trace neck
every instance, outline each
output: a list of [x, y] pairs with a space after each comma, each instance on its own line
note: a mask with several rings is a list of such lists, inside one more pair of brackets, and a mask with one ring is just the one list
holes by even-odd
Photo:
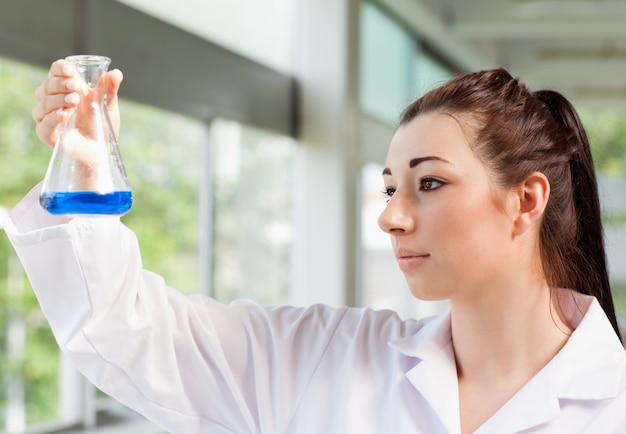
[[551, 290], [545, 282], [540, 280], [533, 282], [525, 281], [523, 285], [515, 287], [501, 285], [497, 288], [477, 294], [464, 300], [451, 300], [451, 333], [457, 367], [460, 417], [462, 432], [473, 432], [480, 426], [539, 372], [561, 349], [571, 333], [554, 308], [553, 297], [558, 290]]
[[480, 382], [486, 382], [517, 379], [522, 386], [555, 356], [565, 343], [571, 333], [571, 329], [562, 321], [560, 315], [555, 311], [552, 291], [543, 279], [532, 279], [522, 282], [517, 282], [514, 286], [502, 286], [497, 290], [481, 291], [486, 296], [468, 297], [472, 300], [451, 300], [451, 328], [459, 379], [469, 379]]

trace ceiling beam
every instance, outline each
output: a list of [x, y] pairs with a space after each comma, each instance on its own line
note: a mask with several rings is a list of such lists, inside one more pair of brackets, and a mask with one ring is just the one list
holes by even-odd
[[515, 20], [501, 17], [497, 19], [483, 19], [456, 21], [451, 29], [456, 36], [462, 39], [519, 39], [540, 41], [548, 38], [558, 40], [587, 40], [592, 39], [597, 40], [626, 39], [626, 19], [620, 20], [581, 20], [551, 19]]
[[514, 0], [456, 0], [453, 4], [453, 19], [451, 26], [456, 34], [463, 38], [472, 38], [543, 39], [547, 38], [564, 39], [590, 39], [622, 38], [626, 37], [626, 2], [606, 0], [602, 1], [590, 1], [572, 0], [568, 1]]
[[531, 60], [522, 64], [516, 64], [514, 63], [510, 66], [525, 77], [532, 77], [536, 80], [547, 81], [557, 81], [561, 84], [568, 85], [579, 83], [588, 83], [598, 82], [604, 85], [616, 86], [626, 83], [625, 77], [626, 65], [626, 59], [618, 60], [602, 61], [600, 69], [598, 62], [590, 60], [591, 61], [570, 59], [568, 60], [559, 60], [551, 61]]

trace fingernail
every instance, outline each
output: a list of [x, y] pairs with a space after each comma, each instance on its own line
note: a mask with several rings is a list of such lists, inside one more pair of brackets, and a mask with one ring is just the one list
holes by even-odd
[[78, 95], [74, 93], [70, 93], [72, 94], [68, 94], [64, 97], [64, 101], [69, 104], [73, 104], [78, 103], [78, 99], [79, 99]]
[[77, 88], [77, 84], [75, 80], [71, 80], [66, 83], [66, 88], [69, 90], [76, 90]]
[[63, 74], [68, 75], [70, 75], [72, 72], [72, 67], [68, 65], [66, 65], [62, 67], [62, 70]]

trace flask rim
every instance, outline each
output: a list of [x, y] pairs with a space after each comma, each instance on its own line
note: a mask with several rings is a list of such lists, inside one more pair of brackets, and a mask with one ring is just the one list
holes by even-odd
[[81, 54], [77, 55], [71, 55], [66, 57], [64, 60], [81, 64], [100, 64], [105, 62], [108, 64], [112, 61], [109, 57], [98, 55]]

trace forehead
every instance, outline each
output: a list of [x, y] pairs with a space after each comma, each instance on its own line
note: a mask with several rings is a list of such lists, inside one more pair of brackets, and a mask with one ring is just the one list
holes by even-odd
[[427, 156], [434, 156], [445, 159], [453, 163], [476, 159], [469, 142], [468, 135], [469, 130], [454, 117], [444, 114], [425, 114], [419, 115], [408, 123], [399, 127], [392, 139], [387, 158], [387, 167], [392, 167], [399, 164], [404, 165], [412, 159]]

